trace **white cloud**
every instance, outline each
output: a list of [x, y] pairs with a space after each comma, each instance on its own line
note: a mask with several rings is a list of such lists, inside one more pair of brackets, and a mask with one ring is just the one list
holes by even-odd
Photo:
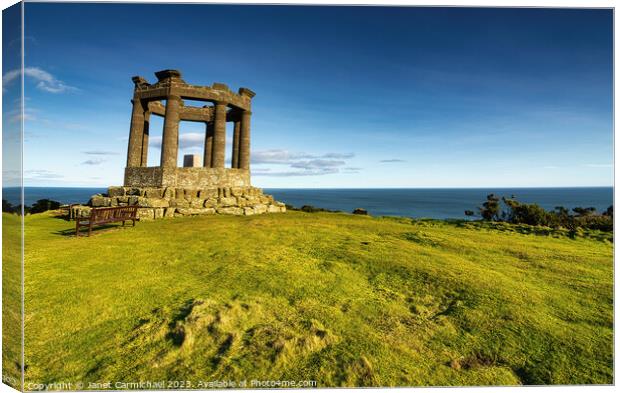
[[119, 153], [117, 152], [106, 151], [98, 150], [92, 150], [90, 151], [85, 151], [82, 153], [89, 155], [103, 156], [108, 155], [119, 155]]
[[[198, 148], [203, 149], [205, 140], [205, 133], [185, 133], [179, 135], [179, 149], [187, 149]], [[149, 146], [160, 149], [162, 142], [162, 136], [154, 136], [149, 139]]]
[[24, 180], [38, 180], [57, 179], [64, 178], [64, 176], [58, 173], [52, 171], [41, 169], [34, 169], [30, 170], [24, 170]]
[[327, 153], [319, 155], [304, 153], [293, 153], [283, 149], [269, 149], [271, 150], [253, 151], [252, 154], [252, 163], [259, 164], [289, 164], [296, 160], [332, 159], [343, 159], [352, 158], [356, 155], [353, 153]]
[[320, 169], [311, 170], [289, 171], [282, 171], [274, 172], [269, 169], [252, 169], [252, 176], [267, 176], [280, 177], [303, 176], [314, 176], [321, 175], [334, 174], [339, 172], [338, 168], [322, 168]]
[[[23, 71], [25, 77], [31, 78], [37, 82], [37, 88], [44, 91], [52, 93], [59, 93], [77, 90], [77, 88], [70, 86], [59, 80], [47, 71], [37, 67], [25, 67]], [[3, 91], [5, 91], [6, 86], [19, 79], [21, 75], [21, 70], [17, 69], [8, 71], [4, 74], [2, 79], [3, 85]]]
[[335, 168], [340, 167], [346, 165], [345, 161], [328, 160], [318, 159], [307, 161], [300, 161], [291, 163], [291, 168], [299, 168], [309, 170], [331, 168]]
[[282, 149], [272, 149], [252, 152], [252, 164], [266, 164], [285, 165], [289, 166], [292, 170], [277, 171], [272, 171], [271, 168], [252, 168], [252, 174], [258, 176], [288, 177], [291, 176], [315, 176], [339, 173], [343, 169], [344, 173], [357, 173], [360, 168], [346, 168], [346, 159], [354, 157], [355, 153], [333, 153], [333, 152], [321, 154], [295, 153]]
[[103, 159], [96, 158], [98, 159], [90, 159], [85, 161], [80, 164], [85, 165], [91, 165], [89, 166], [99, 165], [106, 161]]

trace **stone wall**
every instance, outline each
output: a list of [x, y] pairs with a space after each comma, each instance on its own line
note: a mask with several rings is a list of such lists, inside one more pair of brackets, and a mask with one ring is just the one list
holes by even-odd
[[196, 167], [126, 167], [125, 172], [124, 186], [129, 187], [172, 187], [205, 189], [219, 187], [237, 187], [250, 188], [250, 174], [249, 170], [237, 168], [218, 168]]
[[[250, 215], [268, 213], [278, 213], [286, 211], [285, 204], [274, 200], [272, 196], [264, 194], [261, 189], [253, 187], [184, 188], [170, 187], [122, 187], [109, 187], [107, 194], [97, 195], [92, 196], [89, 202], [90, 207], [139, 206], [138, 214], [141, 219], [156, 219], [160, 218], [193, 215], [225, 214], [240, 215]], [[77, 215], [84, 216], [89, 214], [89, 208], [82, 208]]]

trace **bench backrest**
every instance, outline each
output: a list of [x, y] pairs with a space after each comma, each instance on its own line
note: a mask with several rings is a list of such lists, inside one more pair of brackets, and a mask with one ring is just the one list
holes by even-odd
[[90, 219], [93, 221], [103, 221], [119, 219], [131, 219], [136, 218], [138, 206], [121, 206], [119, 207], [99, 208], [95, 208], [91, 210]]

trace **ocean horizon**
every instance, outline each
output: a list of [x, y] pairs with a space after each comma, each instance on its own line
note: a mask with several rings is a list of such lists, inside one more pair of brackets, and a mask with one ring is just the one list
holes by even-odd
[[[439, 188], [264, 188], [265, 193], [273, 195], [275, 199], [298, 208], [307, 205], [333, 210], [349, 212], [356, 208], [366, 209], [371, 215], [382, 216], [403, 216], [416, 218], [461, 219], [468, 218], [464, 215], [465, 210], [476, 211], [486, 199], [487, 195], [492, 193], [499, 196], [514, 197], [522, 203], [535, 203], [549, 211], [560, 205], [570, 209], [577, 207], [594, 207], [600, 213], [613, 204], [613, 187], [529, 187]], [[24, 187], [24, 200], [26, 205], [31, 205], [40, 199], [51, 199], [65, 204], [76, 203], [86, 203], [92, 195], [107, 192], [106, 187]], [[2, 198], [15, 205], [20, 203], [20, 187], [4, 187]]]

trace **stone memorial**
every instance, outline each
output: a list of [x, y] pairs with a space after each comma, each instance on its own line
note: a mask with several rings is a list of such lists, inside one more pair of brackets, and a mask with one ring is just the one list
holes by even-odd
[[[107, 195], [94, 195], [88, 205], [95, 207], [138, 205], [141, 219], [152, 219], [187, 215], [218, 214], [246, 215], [285, 212], [285, 205], [250, 184], [250, 139], [251, 101], [255, 94], [251, 89], [241, 87], [236, 94], [223, 83], [214, 83], [210, 86], [197, 86], [186, 83], [178, 70], [165, 70], [154, 73], [158, 82], [151, 84], [141, 76], [133, 76], [134, 89], [126, 166], [123, 186], [110, 186]], [[205, 126], [205, 138], [202, 165], [196, 165], [196, 155], [184, 156], [184, 167], [178, 167], [179, 121], [202, 122]], [[149, 124], [151, 116], [160, 116], [164, 118], [161, 151], [160, 166], [147, 167], [149, 136]], [[225, 167], [226, 122], [233, 122], [232, 150], [230, 168]], [[206, 102], [203, 107], [185, 106], [183, 99]]]

